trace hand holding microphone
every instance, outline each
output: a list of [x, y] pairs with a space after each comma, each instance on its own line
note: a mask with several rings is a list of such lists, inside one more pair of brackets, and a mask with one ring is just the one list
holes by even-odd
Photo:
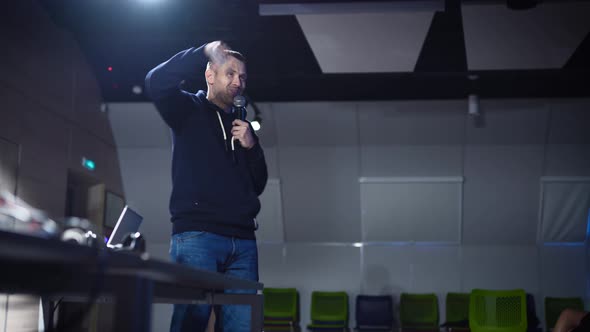
[[245, 122], [247, 112], [246, 109], [246, 100], [243, 96], [239, 95], [235, 97], [233, 102], [234, 106], [233, 111], [237, 118], [232, 122], [232, 141], [237, 140], [239, 141], [240, 145], [246, 149], [252, 148], [256, 143], [254, 138], [250, 129], [250, 125], [246, 120]]

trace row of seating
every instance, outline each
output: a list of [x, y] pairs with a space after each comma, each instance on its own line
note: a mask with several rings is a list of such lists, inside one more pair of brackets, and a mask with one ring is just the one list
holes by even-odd
[[[402, 331], [439, 331], [441, 327], [450, 330], [460, 330], [478, 332], [527, 332], [527, 296], [524, 290], [510, 290], [506, 291], [474, 289], [471, 293], [447, 293], [446, 298], [446, 322], [439, 326], [439, 316], [438, 299], [436, 294], [418, 294], [402, 293], [400, 297], [399, 316]], [[295, 288], [264, 288], [264, 319], [265, 331], [299, 331], [299, 294]], [[348, 296], [346, 292], [331, 292], [313, 291], [311, 298], [311, 323], [306, 327], [311, 331], [348, 330], [349, 311], [348, 306]], [[356, 309], [355, 316], [357, 324], [355, 329], [359, 331], [392, 331], [394, 327], [394, 311], [392, 296], [357, 295], [356, 300]], [[546, 325], [548, 329], [553, 328], [561, 311], [566, 308], [583, 310], [583, 302], [581, 298], [563, 298], [545, 297], [545, 311]]]

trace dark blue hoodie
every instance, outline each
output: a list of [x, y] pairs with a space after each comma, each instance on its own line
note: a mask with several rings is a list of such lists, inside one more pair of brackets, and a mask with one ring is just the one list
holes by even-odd
[[[198, 48], [191, 48], [177, 54], [167, 61], [159, 65], [147, 74], [145, 84], [148, 95], [154, 102], [163, 119], [173, 131], [173, 144], [172, 177], [173, 187], [170, 203], [171, 220], [173, 224], [173, 234], [189, 231], [206, 231], [223, 235], [251, 239], [255, 239], [254, 232], [257, 227], [255, 218], [260, 210], [260, 203], [258, 197], [263, 191], [267, 181], [267, 169], [263, 151], [255, 135], [257, 143], [249, 150], [239, 147], [232, 151], [230, 142], [233, 116], [207, 100], [203, 91], [193, 94], [183, 90], [178, 86], [185, 80], [191, 80], [199, 75], [203, 75], [208, 60], [204, 53], [204, 45]], [[227, 139], [224, 139], [222, 126], [225, 130]]]

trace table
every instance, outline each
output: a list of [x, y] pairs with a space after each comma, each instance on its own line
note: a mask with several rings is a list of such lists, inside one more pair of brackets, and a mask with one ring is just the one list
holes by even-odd
[[[54, 239], [46, 239], [15, 233], [0, 231], [0, 292], [11, 293], [35, 294], [49, 298], [69, 298], [112, 299], [115, 303], [115, 317], [114, 328], [116, 332], [150, 332], [152, 303], [198, 303], [221, 304], [243, 304], [252, 306], [252, 320], [251, 331], [261, 332], [263, 321], [263, 306], [262, 283], [230, 277], [214, 272], [196, 269], [178, 264], [151, 259], [147, 254], [140, 255], [136, 253], [93, 248], [72, 243], [67, 243]], [[219, 293], [230, 289], [243, 289], [255, 291], [255, 294], [231, 294]]]

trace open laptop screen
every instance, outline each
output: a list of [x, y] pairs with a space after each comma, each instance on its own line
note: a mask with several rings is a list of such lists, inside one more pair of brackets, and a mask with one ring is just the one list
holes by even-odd
[[133, 210], [126, 205], [123, 210], [115, 226], [107, 243], [107, 247], [112, 247], [123, 242], [125, 235], [137, 232], [143, 219], [143, 217]]

